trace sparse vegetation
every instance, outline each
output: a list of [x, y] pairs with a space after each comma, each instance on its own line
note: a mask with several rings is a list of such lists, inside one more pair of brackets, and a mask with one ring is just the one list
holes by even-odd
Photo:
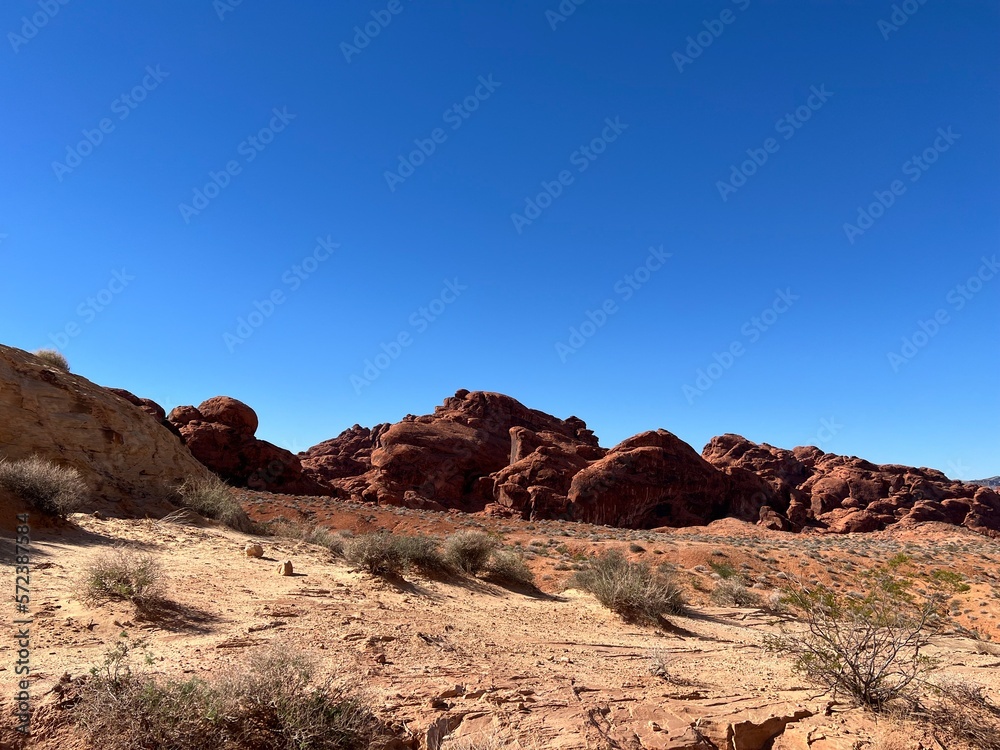
[[162, 589], [162, 577], [160, 568], [151, 555], [124, 548], [117, 548], [99, 553], [84, 567], [83, 590], [83, 599], [92, 604], [114, 599], [126, 600], [138, 606], [146, 605], [158, 599]]
[[711, 593], [711, 600], [721, 606], [746, 607], [757, 607], [762, 606], [762, 600], [760, 596], [746, 587], [740, 578], [722, 578]]
[[265, 524], [259, 529], [268, 535], [295, 540], [324, 547], [337, 557], [343, 557], [346, 538], [341, 534], [335, 533], [329, 528], [322, 526], [315, 526], [291, 522], [286, 519], [272, 521]]
[[499, 583], [533, 587], [535, 583], [534, 574], [524, 561], [523, 557], [518, 553], [509, 549], [495, 549], [491, 555], [485, 567], [486, 576], [490, 579]]
[[70, 372], [70, 366], [67, 359], [62, 353], [55, 349], [47, 348], [43, 348], [34, 352], [34, 356], [41, 360], [47, 365], [66, 372]]
[[25, 459], [10, 461], [0, 459], [0, 488], [7, 490], [40, 512], [64, 518], [80, 509], [90, 493], [76, 469], [61, 466], [37, 456], [32, 456]]
[[440, 541], [436, 538], [424, 535], [397, 536], [397, 544], [404, 561], [405, 565], [414, 567], [425, 573], [448, 573], [452, 571], [452, 566], [442, 553], [440, 547]]
[[723, 579], [729, 579], [738, 575], [737, 571], [733, 566], [728, 563], [715, 561], [709, 561], [709, 565], [715, 573], [719, 575]]
[[958, 739], [979, 750], [1000, 750], [1000, 709], [987, 698], [982, 687], [963, 681], [954, 681], [934, 686], [935, 700], [917, 712], [933, 727], [942, 730], [946, 739]]
[[492, 535], [477, 531], [460, 531], [448, 537], [445, 543], [445, 557], [453, 565], [460, 570], [473, 575], [485, 569], [493, 553], [500, 545], [499, 539]]
[[190, 479], [178, 488], [182, 504], [207, 517], [214, 519], [235, 530], [245, 533], [253, 533], [257, 528], [233, 495], [229, 486], [215, 476], [205, 479]]
[[960, 574], [953, 571], [942, 569], [935, 569], [930, 574], [930, 578], [939, 585], [946, 587], [956, 593], [963, 593], [969, 591], [971, 587], [964, 581], [964, 577]]
[[345, 544], [344, 552], [347, 560], [359, 568], [375, 575], [399, 575], [407, 565], [399, 542], [399, 538], [387, 532], [377, 532], [359, 535], [348, 540]]
[[322, 526], [314, 526], [306, 531], [301, 538], [304, 542], [324, 547], [334, 555], [339, 557], [344, 555], [345, 540], [343, 537]]
[[610, 550], [593, 560], [587, 570], [577, 572], [571, 577], [569, 585], [592, 593], [602, 604], [629, 621], [658, 623], [663, 614], [682, 614], [687, 610], [681, 589], [670, 577], [653, 571], [648, 564], [628, 561], [620, 551]]
[[331, 681], [316, 681], [313, 663], [301, 656], [273, 649], [253, 656], [243, 670], [226, 672], [209, 682], [195, 677], [184, 681], [157, 679], [133, 668], [133, 653], [143, 647], [124, 638], [107, 654], [101, 667], [95, 667], [80, 689], [79, 700], [74, 709], [74, 719], [94, 746], [114, 750], [131, 750], [138, 747], [154, 750], [207, 750], [224, 747], [234, 750], [360, 750], [369, 748], [382, 727], [366, 704], [352, 693], [335, 687]]
[[938, 620], [943, 602], [940, 597], [932, 595], [919, 599], [911, 593], [912, 579], [898, 576], [896, 570], [904, 561], [895, 556], [886, 568], [876, 569], [865, 574], [865, 594], [845, 595], [823, 586], [802, 587], [788, 592], [786, 602], [802, 615], [806, 631], [772, 640], [769, 645], [776, 650], [795, 656], [795, 668], [810, 680], [873, 710], [884, 710], [895, 699], [917, 700], [920, 688], [937, 663], [924, 654], [931, 630]]

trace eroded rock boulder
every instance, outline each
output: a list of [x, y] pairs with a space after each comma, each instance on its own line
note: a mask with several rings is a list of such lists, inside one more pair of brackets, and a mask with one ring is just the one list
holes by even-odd
[[391, 426], [387, 423], [368, 428], [356, 424], [336, 437], [313, 446], [299, 456], [304, 470], [321, 481], [328, 482], [332, 480], [362, 475], [371, 469], [371, 454], [380, 436]]
[[826, 453], [813, 446], [798, 447], [790, 451], [763, 444], [758, 445], [735, 434], [713, 438], [701, 453], [707, 460], [724, 471], [748, 470], [768, 482], [787, 504], [784, 515], [796, 530], [810, 523], [836, 533], [869, 532], [897, 523], [942, 522], [965, 526], [978, 532], [995, 534], [1000, 531], [1000, 516], [994, 515], [988, 501], [976, 503], [977, 486], [950, 479], [938, 470], [891, 464], [878, 465], [860, 458]]
[[511, 456], [511, 428], [522, 427], [534, 433], [552, 433], [597, 449], [597, 440], [582, 420], [573, 417], [563, 420], [525, 406], [511, 397], [496, 393], [460, 391], [436, 408], [433, 414], [418, 417], [409, 415], [380, 434], [371, 455], [372, 469], [368, 476], [370, 491], [380, 502], [399, 504], [406, 492], [451, 508], [479, 511], [494, 500], [494, 480], [489, 476], [509, 465]]
[[332, 492], [328, 485], [304, 472], [299, 458], [291, 452], [255, 437], [259, 419], [251, 407], [233, 398], [221, 396], [208, 399], [197, 407], [183, 406], [173, 409], [167, 418], [177, 427], [188, 449], [200, 462], [228, 482], [238, 486], [287, 494], [328, 495]]
[[688, 445], [671, 433], [661, 429], [642, 433], [627, 439], [613, 448], [603, 457], [577, 473], [573, 478], [569, 492], [569, 500], [574, 518], [585, 522], [635, 528], [649, 528], [657, 526], [679, 526], [703, 524], [721, 515], [728, 486], [725, 475], [702, 458]]

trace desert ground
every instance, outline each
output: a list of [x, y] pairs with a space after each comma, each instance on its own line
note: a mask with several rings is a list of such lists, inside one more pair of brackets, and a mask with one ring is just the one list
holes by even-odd
[[[789, 658], [764, 649], [765, 638], [795, 624], [767, 604], [793, 579], [850, 592], [860, 572], [903, 552], [916, 572], [951, 571], [969, 588], [953, 595], [949, 623], [933, 636], [932, 655], [941, 659], [940, 676], [982, 685], [995, 700], [1000, 662], [997, 577], [1000, 552], [996, 541], [944, 523], [898, 524], [882, 532], [855, 534], [783, 533], [727, 518], [702, 527], [637, 531], [554, 521], [532, 522], [239, 491], [242, 506], [259, 522], [281, 518], [350, 535], [380, 530], [443, 536], [463, 528], [493, 532], [524, 553], [539, 588], [506, 587], [472, 577], [380, 577], [353, 569], [326, 548], [285, 537], [246, 535], [209, 520], [124, 519], [83, 513], [33, 530], [31, 583], [33, 739], [25, 746], [6, 720], [0, 746], [68, 750], [88, 747], [70, 722], [72, 687], [121, 637], [143, 642], [152, 659], [145, 669], [162, 677], [210, 676], [266, 648], [299, 651], [315, 656], [324, 672], [362, 691], [376, 713], [398, 732], [397, 746], [436, 748], [579, 748], [777, 750], [888, 750], [966, 747], [941, 733], [894, 716], [873, 715], [808, 683], [792, 670]], [[567, 580], [590, 556], [614, 547], [633, 559], [673, 568], [691, 606], [688, 616], [670, 616], [662, 627], [628, 624], [586, 593], [567, 587]], [[127, 602], [87, 605], [81, 599], [81, 572], [95, 553], [118, 544], [150, 553], [162, 567], [167, 606], [157, 616], [142, 616]], [[718, 606], [710, 594], [720, 581], [736, 574], [761, 598], [759, 606]], [[2, 683], [11, 687], [14, 646], [9, 638], [0, 648]], [[243, 555], [248, 541], [263, 545], [263, 559]], [[291, 559], [295, 575], [278, 576], [274, 568]], [[14, 544], [4, 538], [0, 552], [9, 562]], [[12, 714], [5, 687], [4, 714]]]

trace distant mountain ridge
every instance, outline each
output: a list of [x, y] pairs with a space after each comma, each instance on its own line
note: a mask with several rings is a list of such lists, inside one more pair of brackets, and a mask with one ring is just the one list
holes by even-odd
[[972, 484], [989, 487], [1000, 487], [1000, 476], [994, 476], [989, 478], [976, 480], [968, 480], [967, 483]]

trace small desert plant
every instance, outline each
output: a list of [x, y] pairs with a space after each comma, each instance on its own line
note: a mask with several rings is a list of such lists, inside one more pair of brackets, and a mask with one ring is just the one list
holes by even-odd
[[940, 617], [942, 599], [932, 594], [920, 600], [909, 592], [913, 580], [897, 575], [898, 565], [873, 570], [864, 575], [867, 594], [845, 595], [820, 585], [792, 589], [784, 600], [801, 615], [806, 631], [769, 640], [771, 649], [795, 656], [795, 669], [815, 683], [849, 697], [861, 705], [880, 712], [897, 698], [915, 700], [928, 675], [937, 665], [922, 652], [929, 642], [930, 632]]
[[182, 504], [209, 518], [215, 519], [229, 527], [244, 533], [253, 533], [257, 528], [233, 495], [229, 486], [215, 476], [204, 479], [188, 479], [178, 489]]
[[479, 531], [460, 531], [448, 537], [445, 543], [445, 556], [448, 561], [460, 570], [473, 575], [484, 569], [493, 553], [500, 545], [499, 540], [494, 536]]
[[363, 534], [352, 538], [346, 541], [344, 551], [346, 559], [357, 567], [375, 575], [399, 575], [407, 565], [397, 538], [388, 532], [378, 532]]
[[99, 553], [85, 565], [83, 581], [83, 599], [89, 603], [98, 603], [112, 599], [126, 600], [140, 606], [158, 600], [162, 585], [162, 578], [159, 566], [150, 555], [122, 548], [117, 548]]
[[234, 750], [363, 750], [380, 732], [380, 724], [362, 700], [328, 681], [316, 681], [312, 663], [301, 656], [272, 650], [252, 657], [242, 670], [229, 669], [211, 681], [194, 678], [182, 681], [157, 679], [133, 668], [132, 655], [141, 645], [130, 643], [123, 639], [106, 655], [104, 664], [91, 670], [91, 676], [82, 683], [73, 716], [93, 746], [115, 750], [130, 750], [139, 746], [151, 750], [207, 750], [224, 747]]
[[709, 565], [715, 573], [719, 575], [723, 579], [729, 579], [738, 575], [737, 571], [733, 566], [728, 563], [715, 561], [709, 561]]
[[334, 555], [339, 557], [344, 555], [345, 539], [340, 535], [334, 533], [326, 527], [316, 526], [304, 532], [301, 538], [304, 542], [324, 547]]
[[337, 557], [343, 557], [345, 539], [339, 534], [333, 533], [329, 528], [321, 526], [312, 526], [293, 522], [286, 520], [270, 521], [260, 525], [263, 535], [272, 536], [295, 540], [324, 547]]
[[37, 510], [64, 518], [81, 507], [88, 497], [88, 490], [76, 469], [64, 467], [36, 456], [15, 461], [0, 460], [0, 489], [5, 489], [21, 499]]
[[941, 569], [936, 569], [931, 572], [930, 576], [933, 581], [943, 587], [945, 587], [956, 593], [961, 593], [969, 591], [971, 587], [964, 581], [964, 577], [960, 574], [952, 571]]
[[711, 596], [712, 601], [721, 606], [728, 606], [750, 608], [762, 606], [762, 601], [759, 595], [747, 588], [739, 578], [723, 578], [712, 591]]
[[411, 566], [426, 573], [450, 573], [453, 567], [441, 552], [439, 540], [433, 537], [422, 535], [396, 537], [396, 544], [398, 548], [406, 566]]
[[499, 583], [526, 586], [535, 586], [535, 575], [526, 564], [521, 554], [509, 549], [496, 549], [492, 553], [485, 567], [486, 577]]
[[70, 367], [67, 359], [62, 353], [55, 349], [43, 348], [34, 352], [34, 356], [41, 360], [47, 365], [61, 370], [65, 372], [70, 372]]
[[610, 550], [592, 561], [589, 569], [577, 572], [570, 578], [569, 585], [590, 592], [604, 605], [628, 621], [633, 621], [657, 623], [663, 614], [683, 614], [686, 608], [681, 589], [670, 577], [652, 571], [648, 564], [628, 561], [620, 551]]

